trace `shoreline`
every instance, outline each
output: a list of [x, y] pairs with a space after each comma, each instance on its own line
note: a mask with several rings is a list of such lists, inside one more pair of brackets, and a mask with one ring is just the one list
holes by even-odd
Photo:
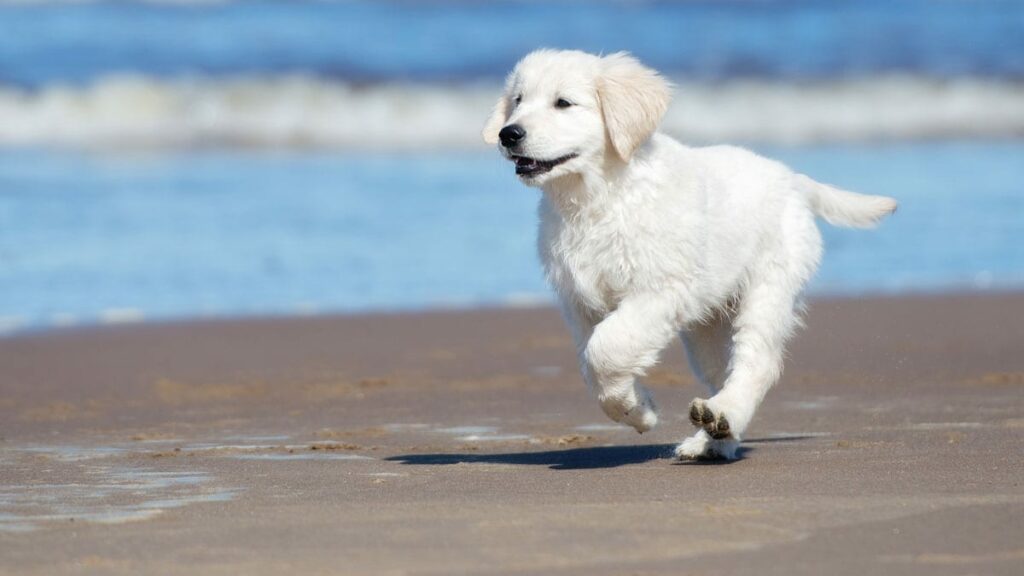
[[[527, 298], [512, 297], [506, 301], [484, 302], [446, 305], [428, 304], [420, 306], [376, 308], [345, 310], [299, 310], [258, 313], [152, 316], [133, 308], [122, 308], [100, 311], [91, 321], [81, 321], [76, 317], [73, 322], [63, 323], [59, 319], [48, 324], [26, 324], [21, 317], [13, 316], [0, 318], [0, 342], [11, 339], [114, 330], [131, 327], [145, 327], [149, 328], [194, 326], [199, 327], [218, 324], [292, 322], [305, 320], [338, 321], [356, 318], [373, 318], [459, 314], [479, 312], [513, 312], [521, 310], [557, 310], [557, 304], [551, 294]], [[979, 289], [968, 284], [903, 291], [889, 291], [881, 289], [873, 291], [851, 290], [847, 292], [834, 290], [804, 295], [804, 300], [810, 304], [843, 301], [890, 301], [923, 299], [1007, 297], [1024, 294], [1024, 287], [1011, 283], [1006, 285]]]

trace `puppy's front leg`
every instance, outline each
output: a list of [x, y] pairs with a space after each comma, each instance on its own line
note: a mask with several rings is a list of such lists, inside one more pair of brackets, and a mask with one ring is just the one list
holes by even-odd
[[657, 295], [640, 295], [630, 297], [622, 301], [617, 309], [596, 325], [583, 353], [583, 372], [593, 380], [601, 407], [611, 419], [631, 426], [641, 433], [655, 427], [658, 419], [656, 408], [648, 391], [635, 381], [657, 362], [660, 352], [673, 338], [679, 326], [677, 310], [672, 299]]
[[588, 388], [595, 391], [597, 386], [587, 366], [585, 359], [585, 353], [586, 347], [593, 333], [595, 325], [599, 322], [599, 317], [569, 297], [562, 297], [561, 302], [561, 311], [572, 335], [582, 376]]

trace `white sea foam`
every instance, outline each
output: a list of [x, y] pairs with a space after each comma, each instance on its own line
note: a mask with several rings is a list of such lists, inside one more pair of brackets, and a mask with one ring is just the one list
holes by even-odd
[[[355, 85], [303, 75], [276, 77], [201, 78], [160, 80], [137, 76], [106, 77], [84, 87], [50, 86], [35, 91], [0, 86], [0, 146], [56, 146], [98, 148], [163, 148], [209, 146], [340, 148], [362, 150], [411, 150], [481, 147], [480, 128], [501, 88], [494, 84]], [[691, 142], [754, 142], [777, 143], [984, 137], [1014, 137], [1024, 135], [1024, 82], [973, 78], [938, 80], [909, 76], [885, 76], [811, 83], [741, 80], [719, 83], [676, 82], [675, 99], [662, 127], [669, 133]]]

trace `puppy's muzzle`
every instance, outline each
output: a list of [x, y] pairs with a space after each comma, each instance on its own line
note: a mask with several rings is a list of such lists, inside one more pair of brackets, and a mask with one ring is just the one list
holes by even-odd
[[519, 144], [526, 136], [526, 131], [519, 124], [512, 124], [501, 129], [499, 133], [499, 139], [502, 146], [506, 148], [511, 148]]

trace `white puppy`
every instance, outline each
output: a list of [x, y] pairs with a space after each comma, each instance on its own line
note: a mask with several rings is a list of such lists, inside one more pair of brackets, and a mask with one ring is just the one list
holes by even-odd
[[816, 182], [777, 163], [736, 147], [690, 148], [654, 131], [671, 100], [668, 83], [625, 52], [602, 57], [575, 51], [539, 50], [525, 57], [508, 76], [505, 90], [483, 132], [486, 142], [499, 145], [524, 184], [541, 188], [539, 247], [547, 278], [556, 291], [576, 342], [582, 374], [608, 416], [643, 432], [656, 425], [658, 417], [651, 395], [637, 381], [676, 335], [681, 335], [692, 367], [712, 397], [692, 400], [689, 415], [698, 432], [677, 446], [676, 456], [736, 458], [739, 442], [767, 391], [781, 376], [785, 343], [799, 323], [799, 294], [819, 263], [823, 246], [814, 216], [839, 226], [870, 227], [897, 208], [892, 198], [854, 194]]

